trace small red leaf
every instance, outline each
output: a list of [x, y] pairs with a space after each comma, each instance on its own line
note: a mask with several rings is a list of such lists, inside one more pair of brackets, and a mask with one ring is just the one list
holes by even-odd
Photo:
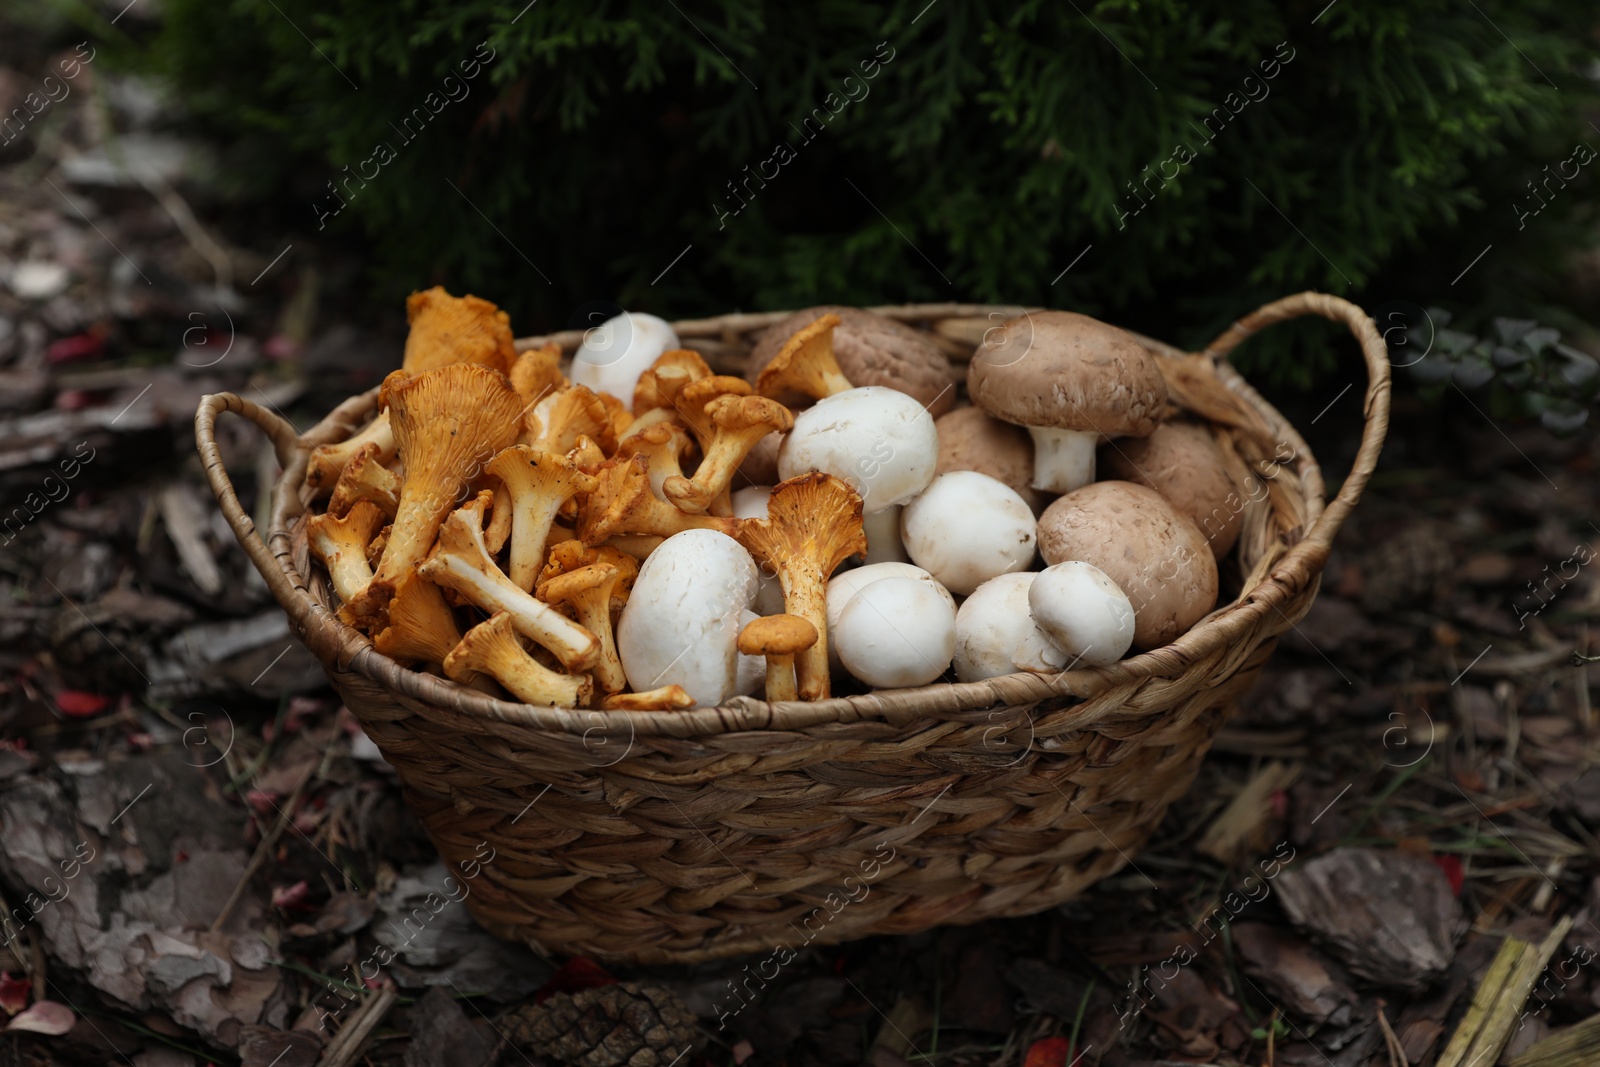
[[71, 362], [93, 358], [100, 355], [104, 348], [104, 339], [103, 332], [90, 331], [58, 339], [50, 343], [47, 349], [47, 360], [51, 363]]
[[39, 1001], [11, 1020], [5, 1029], [9, 1031], [28, 1031], [54, 1036], [65, 1034], [75, 1026], [76, 1015], [65, 1005], [49, 1001]]
[[31, 982], [24, 976], [13, 977], [9, 972], [0, 972], [0, 1007], [8, 1015], [15, 1015], [27, 1006], [31, 989]]
[[595, 961], [586, 957], [574, 957], [561, 967], [534, 995], [534, 1002], [539, 1005], [556, 993], [568, 993], [615, 984], [617, 980]]
[[1071, 1042], [1068, 1038], [1058, 1036], [1039, 1039], [1029, 1047], [1024, 1062], [1024, 1067], [1064, 1067], [1069, 1063], [1073, 1048]]
[[1460, 858], [1453, 855], [1434, 855], [1432, 860], [1446, 875], [1454, 895], [1459, 897], [1463, 888], [1464, 874]]
[[274, 888], [272, 892], [272, 904], [275, 908], [286, 909], [302, 909], [309, 894], [309, 886], [305, 879], [286, 887], [280, 886]]
[[109, 698], [101, 695], [80, 690], [66, 689], [57, 693], [55, 698], [57, 706], [62, 713], [70, 717], [77, 718], [88, 717], [102, 712], [109, 704]]

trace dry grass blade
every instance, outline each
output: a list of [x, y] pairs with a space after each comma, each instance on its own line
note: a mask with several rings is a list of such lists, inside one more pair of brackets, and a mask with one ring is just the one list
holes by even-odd
[[1568, 916], [1559, 921], [1538, 947], [1510, 936], [1506, 939], [1480, 983], [1469, 1008], [1435, 1067], [1472, 1067], [1476, 1064], [1495, 1064], [1513, 1032], [1521, 1011], [1539, 976], [1572, 927], [1572, 919]]

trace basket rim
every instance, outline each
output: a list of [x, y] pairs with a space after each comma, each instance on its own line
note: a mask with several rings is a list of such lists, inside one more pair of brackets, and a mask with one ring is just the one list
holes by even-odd
[[[1202, 352], [1217, 376], [1292, 453], [1305, 508], [1305, 526], [1282, 542], [1266, 573], [1170, 644], [1103, 667], [1076, 668], [1048, 676], [1020, 673], [973, 682], [955, 682], [798, 702], [771, 703], [742, 695], [715, 706], [676, 711], [617, 712], [532, 706], [495, 698], [439, 677], [406, 668], [375, 650], [367, 636], [341, 622], [310, 593], [306, 577], [296, 569], [289, 523], [306, 509], [297, 495], [311, 448], [349, 436], [376, 407], [378, 387], [345, 400], [302, 436], [275, 414], [230, 393], [204, 397], [196, 417], [197, 438], [208, 476], [234, 532], [291, 620], [293, 629], [325, 665], [358, 673], [395, 694], [469, 716], [558, 733], [606, 736], [659, 735], [689, 738], [753, 730], [789, 730], [875, 720], [898, 725], [917, 718], [938, 718], [998, 706], [1024, 706], [1055, 698], [1084, 699], [1117, 687], [1135, 687], [1153, 677], [1175, 678], [1242, 637], [1266, 640], [1257, 624], [1274, 610], [1284, 617], [1284, 630], [1294, 623], [1278, 607], [1316, 580], [1334, 534], [1362, 491], [1380, 451], [1388, 416], [1389, 385], [1387, 353], [1371, 319], [1355, 305], [1327, 294], [1304, 293], [1270, 304], [1238, 322]], [[1224, 360], [1231, 348], [1267, 324], [1312, 313], [1345, 322], [1359, 340], [1370, 372], [1362, 446], [1336, 500], [1326, 505], [1320, 467], [1299, 432]], [[216, 449], [213, 423], [221, 410], [243, 415], [269, 433], [284, 469], [272, 493], [272, 516], [266, 545], [238, 501]], [[762, 328], [792, 313], [785, 311], [677, 321], [680, 339], [728, 336]], [[1019, 305], [935, 304], [869, 308], [906, 322], [1029, 311]], [[518, 340], [519, 350], [552, 341], [575, 348], [582, 330]], [[1140, 337], [1159, 358], [1185, 357], [1174, 346]]]

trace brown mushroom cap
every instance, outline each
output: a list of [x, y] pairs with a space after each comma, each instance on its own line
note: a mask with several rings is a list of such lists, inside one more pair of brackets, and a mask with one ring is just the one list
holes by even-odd
[[1148, 437], [1123, 441], [1101, 447], [1099, 462], [1105, 477], [1136, 483], [1155, 490], [1198, 527], [1205, 536], [1217, 561], [1223, 559], [1235, 544], [1242, 526], [1242, 501], [1213, 433], [1203, 426], [1189, 422], [1165, 422]]
[[1099, 433], [1108, 437], [1149, 435], [1159, 422], [1169, 395], [1154, 356], [1129, 333], [1085, 315], [1060, 311], [1028, 312], [990, 330], [972, 358], [968, 374], [968, 390], [974, 404], [1000, 419], [1020, 425]]
[[[749, 357], [745, 374], [748, 381], [755, 383], [766, 366], [796, 332], [827, 314], [838, 315], [841, 324], [833, 332], [833, 351], [841, 371], [855, 387], [878, 385], [893, 388], [911, 395], [924, 404], [935, 418], [951, 408], [956, 400], [956, 375], [948, 356], [918, 331], [897, 321], [861, 309], [838, 306], [819, 306], [798, 311], [765, 330], [758, 338]], [[784, 398], [804, 406], [810, 398], [793, 396]]]
[[949, 412], [935, 421], [939, 444], [936, 475], [952, 471], [969, 470], [985, 474], [1016, 490], [1036, 513], [1044, 506], [1047, 495], [1031, 487], [1034, 447], [1030, 435], [1021, 427], [996, 419], [977, 407], [963, 407]]
[[1088, 562], [1107, 574], [1129, 598], [1135, 612], [1134, 646], [1147, 651], [1172, 642], [1213, 609], [1219, 592], [1216, 562], [1200, 530], [1153, 489], [1123, 481], [1102, 481], [1085, 486], [1056, 499], [1040, 517], [1037, 528], [1039, 549], [1049, 566], [1069, 560]]
[[741, 654], [755, 656], [791, 656], [812, 647], [818, 639], [818, 631], [814, 624], [807, 620], [794, 615], [781, 614], [754, 619], [739, 634], [738, 647]]

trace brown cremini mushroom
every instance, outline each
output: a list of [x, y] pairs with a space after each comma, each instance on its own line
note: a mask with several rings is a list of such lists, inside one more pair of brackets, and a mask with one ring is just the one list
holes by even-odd
[[608, 459], [596, 475], [597, 487], [587, 498], [580, 512], [577, 533], [583, 543], [593, 546], [623, 535], [645, 535], [664, 538], [689, 529], [703, 528], [733, 535], [741, 523], [730, 517], [689, 514], [656, 497], [651, 490], [644, 456]]
[[735, 536], [759, 563], [775, 571], [784, 595], [786, 612], [810, 622], [818, 632], [817, 642], [800, 654], [797, 670], [800, 698], [810, 701], [829, 696], [828, 637], [826, 630], [826, 587], [829, 577], [846, 558], [866, 551], [861, 497], [843, 481], [829, 474], [811, 472], [778, 484], [768, 499], [768, 518], [746, 520]]
[[388, 519], [392, 519], [396, 514], [402, 482], [401, 477], [383, 465], [378, 444], [368, 443], [362, 447], [346, 465], [335, 484], [326, 512], [337, 516], [345, 514], [356, 501], [366, 500], [378, 505]]
[[[346, 607], [364, 591], [372, 580], [373, 574], [367, 559], [367, 546], [386, 518], [379, 507], [369, 501], [357, 501], [343, 517], [326, 514], [314, 516], [306, 521], [306, 534], [310, 550], [326, 567], [333, 587]], [[345, 618], [345, 607], [340, 608], [340, 617]]]
[[833, 349], [833, 335], [841, 320], [838, 315], [830, 313], [822, 316], [794, 334], [760, 372], [755, 383], [757, 391], [761, 396], [777, 399], [796, 392], [816, 401], [854, 387], [840, 368]]
[[532, 590], [544, 561], [545, 548], [551, 527], [563, 505], [577, 494], [593, 492], [596, 482], [567, 457], [524, 445], [514, 445], [497, 454], [487, 467], [488, 472], [498, 477], [511, 499], [512, 521], [508, 575], [513, 583], [525, 591]]
[[1217, 561], [1222, 560], [1235, 544], [1243, 524], [1243, 502], [1218, 443], [1209, 428], [1190, 422], [1165, 422], [1148, 437], [1108, 443], [1100, 449], [1100, 461], [1105, 477], [1141, 484], [1158, 492], [1202, 531]]
[[405, 345], [402, 369], [411, 374], [417, 374], [450, 364], [478, 364], [506, 374], [517, 360], [508, 315], [490, 302], [474, 296], [452, 297], [442, 286], [431, 289], [412, 293], [407, 301], [407, 315], [410, 328]]
[[1213, 609], [1219, 592], [1216, 561], [1199, 529], [1158, 493], [1142, 485], [1119, 481], [1100, 481], [1057, 498], [1040, 517], [1037, 528], [1039, 550], [1049, 566], [1071, 560], [1088, 563], [1100, 569], [1127, 595], [1134, 613], [1134, 647], [1147, 650], [1164, 646], [1183, 634]]
[[974, 355], [968, 374], [968, 390], [974, 404], [998, 419], [1028, 427], [1035, 441], [1032, 488], [1063, 494], [1095, 480], [1095, 447], [1102, 437], [1148, 436], [1160, 421], [1167, 401], [1166, 384], [1152, 354], [1130, 334], [1087, 316], [1059, 310], [1026, 313], [990, 330]]
[[593, 696], [593, 683], [587, 675], [555, 672], [541, 664], [523, 647], [512, 615], [502, 610], [471, 629], [445, 658], [443, 667], [447, 677], [466, 683], [474, 674], [481, 673], [491, 676], [520, 701], [534, 706], [577, 707], [587, 704]]
[[[710, 421], [713, 435], [692, 478], [679, 475], [666, 478], [662, 487], [666, 498], [683, 510], [698, 513], [714, 510], [732, 513], [726, 499], [732, 479], [744, 458], [757, 441], [771, 433], [784, 433], [793, 428], [794, 416], [781, 404], [765, 397], [724, 395], [705, 405], [705, 415]], [[712, 509], [712, 503], [723, 497], [724, 509]]]
[[388, 464], [395, 457], [396, 445], [388, 411], [381, 411], [368, 425], [343, 442], [317, 446], [309, 455], [305, 484], [313, 500], [331, 492], [347, 464], [368, 444], [377, 445], [380, 464]]
[[601, 702], [601, 708], [605, 710], [630, 711], [683, 710], [696, 706], [694, 698], [680, 685], [673, 684], [641, 692], [624, 692], [607, 695]]
[[414, 375], [399, 370], [386, 377], [379, 399], [389, 410], [400, 459], [406, 472], [390, 537], [372, 582], [358, 600], [349, 605], [354, 617], [363, 621], [368, 632], [384, 624], [383, 613], [396, 581], [427, 554], [443, 521], [493, 456], [516, 441], [522, 405], [503, 374], [475, 364], [453, 364]]
[[757, 339], [747, 363], [746, 378], [754, 384], [768, 364], [800, 330], [826, 315], [833, 314], [841, 321], [832, 334], [832, 348], [842, 375], [856, 387], [875, 385], [888, 386], [910, 394], [926, 407], [935, 418], [949, 410], [956, 400], [956, 373], [947, 354], [919, 331], [887, 317], [853, 307], [820, 306], [798, 311], [764, 331]]
[[795, 657], [815, 645], [820, 637], [817, 627], [804, 618], [786, 613], [756, 619], [744, 627], [738, 638], [738, 651], [744, 655], [765, 657], [767, 665], [765, 698], [770, 702], [797, 700], [799, 694], [795, 664]]
[[950, 411], [936, 421], [938, 440], [937, 474], [963, 470], [976, 471], [996, 479], [1016, 491], [1036, 513], [1046, 504], [1046, 495], [1031, 487], [1034, 448], [1030, 436], [1024, 428], [993, 418], [980, 408], [969, 406]]
[[593, 666], [599, 654], [599, 638], [510, 581], [488, 554], [480, 527], [481, 517], [470, 507], [453, 511], [440, 528], [436, 547], [418, 569], [422, 576], [443, 587], [452, 589], [483, 610], [509, 612], [517, 630], [553, 653], [568, 671], [583, 671]]

